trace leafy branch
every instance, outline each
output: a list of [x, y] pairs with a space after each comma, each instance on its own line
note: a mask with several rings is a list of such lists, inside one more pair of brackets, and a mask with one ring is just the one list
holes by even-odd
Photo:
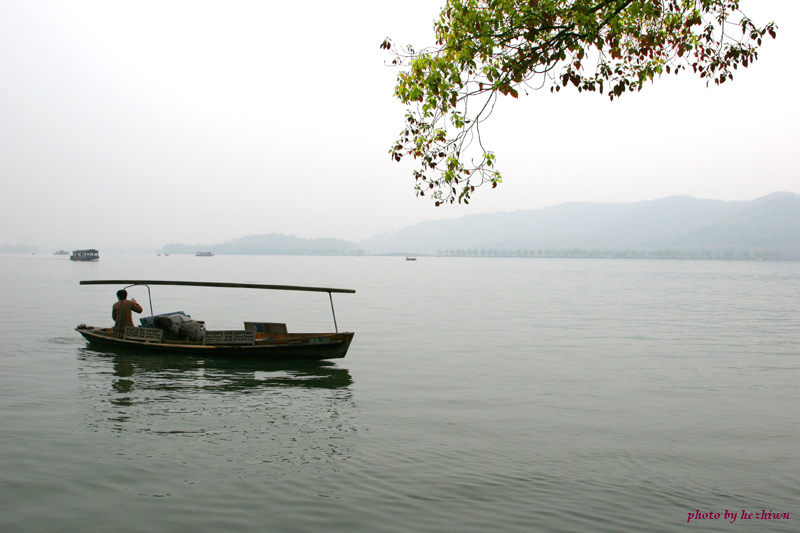
[[739, 10], [739, 0], [447, 0], [434, 27], [437, 44], [419, 51], [396, 45], [388, 38], [380, 46], [393, 56], [391, 64], [400, 68], [394, 95], [407, 106], [404, 128], [388, 153], [397, 162], [410, 155], [419, 165], [413, 172], [417, 196], [429, 195], [437, 206], [448, 203], [468, 203], [475, 188], [490, 182], [493, 188], [503, 181], [494, 154], [485, 147], [480, 131], [481, 124], [490, 116], [499, 96], [519, 97], [519, 93], [548, 87], [552, 93], [570, 85], [580, 91], [607, 93], [611, 101], [627, 92], [639, 91], [658, 76], [687, 70], [716, 85], [732, 80], [734, 71], [755, 61], [765, 36], [776, 37], [774, 22], [759, 28]]

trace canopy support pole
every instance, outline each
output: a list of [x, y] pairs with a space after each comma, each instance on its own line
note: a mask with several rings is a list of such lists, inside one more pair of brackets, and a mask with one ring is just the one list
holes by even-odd
[[147, 288], [149, 301], [150, 308], [151, 314], [150, 312], [150, 316], [154, 316], [152, 305], [152, 301], [150, 288], [149, 285], [144, 284], [135, 284], [129, 285], [123, 288], [127, 289], [134, 286], [144, 286]]
[[334, 307], [332, 297], [332, 293], [328, 292], [332, 310], [333, 318], [334, 322], [335, 332], [338, 333], [338, 328], [336, 320]]

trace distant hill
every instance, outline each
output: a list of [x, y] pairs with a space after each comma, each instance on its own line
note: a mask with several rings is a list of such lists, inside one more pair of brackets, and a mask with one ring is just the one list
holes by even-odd
[[775, 193], [753, 201], [729, 202], [677, 196], [657, 200], [629, 203], [567, 203], [542, 209], [470, 215], [454, 219], [423, 222], [392, 233], [379, 234], [358, 243], [331, 238], [307, 239], [281, 234], [250, 235], [220, 244], [170, 244], [163, 247], [161, 252], [175, 254], [212, 251], [216, 254], [291, 255], [327, 255], [400, 254], [416, 255], [521, 256], [697, 257], [752, 258], [758, 257], [800, 259], [800, 195], [792, 193]]
[[370, 254], [394, 253], [464, 255], [601, 255], [632, 256], [657, 253], [666, 256], [752, 257], [757, 256], [800, 258], [800, 195], [792, 193], [775, 193], [753, 201], [731, 202], [698, 199], [682, 196], [632, 203], [569, 203], [540, 209], [465, 216], [457, 219], [422, 222], [396, 232], [377, 235], [358, 243]]
[[363, 250], [355, 243], [331, 238], [313, 239], [305, 239], [290, 235], [272, 233], [264, 235], [251, 235], [228, 241], [221, 244], [197, 244], [193, 245], [175, 244], [169, 244], [164, 246], [161, 251], [165, 253], [174, 254], [196, 253], [198, 251], [211, 251], [217, 254], [261, 255], [364, 255]]

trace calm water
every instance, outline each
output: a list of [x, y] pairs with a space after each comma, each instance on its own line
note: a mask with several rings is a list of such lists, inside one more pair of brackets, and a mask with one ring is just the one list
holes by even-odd
[[[369, 258], [114, 255], [102, 253], [99, 263], [79, 264], [57, 256], [0, 254], [0, 532], [137, 532], [474, 531], [798, 531], [800, 499], [800, 263], [537, 259]], [[346, 359], [323, 364], [268, 364], [249, 361], [229, 362], [180, 357], [116, 355], [89, 347], [72, 328], [81, 323], [108, 325], [116, 286], [78, 286], [79, 279], [142, 278], [314, 285], [357, 289], [356, 295], [334, 295], [339, 329], [357, 332]], [[184, 310], [213, 329], [238, 328], [244, 320], [286, 321], [291, 332], [333, 329], [327, 294], [153, 287], [154, 312]], [[789, 513], [789, 520], [742, 519], [741, 511]], [[686, 522], [696, 510], [721, 516]], [[148, 293], [139, 287], [130, 293], [144, 304]], [[740, 515], [733, 525], [723, 517], [726, 510]]]

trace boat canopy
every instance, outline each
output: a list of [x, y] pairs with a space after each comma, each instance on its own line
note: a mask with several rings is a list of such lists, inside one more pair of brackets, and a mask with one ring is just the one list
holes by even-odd
[[71, 254], [70, 259], [78, 261], [91, 261], [99, 259], [99, 254], [98, 250], [94, 249], [86, 249], [82, 250], [74, 250]]
[[147, 286], [151, 315], [154, 315], [150, 290], [151, 285], [187, 286], [204, 287], [233, 288], [280, 290], [297, 291], [320, 292], [328, 293], [333, 317], [335, 330], [338, 334], [338, 327], [336, 320], [332, 297], [332, 293], [354, 293], [357, 291], [350, 289], [298, 286], [239, 283], [211, 282], [179, 281], [157, 280], [81, 280], [80, 285], [124, 285], [128, 287], [140, 285], [139, 286]]
[[81, 280], [80, 285], [126, 285], [130, 286], [139, 285], [161, 285], [184, 286], [258, 289], [300, 291], [335, 293], [354, 293], [357, 291], [350, 289], [298, 286], [240, 283], [210, 282], [180, 281], [156, 280]]

